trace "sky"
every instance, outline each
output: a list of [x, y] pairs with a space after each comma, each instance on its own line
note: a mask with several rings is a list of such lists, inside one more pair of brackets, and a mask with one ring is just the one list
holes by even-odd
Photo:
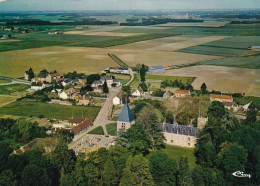
[[0, 0], [0, 11], [4, 12], [7, 11], [36, 11], [47, 10], [51, 11], [56, 10], [111, 10], [164, 10], [187, 9], [253, 9], [260, 8], [260, 0]]

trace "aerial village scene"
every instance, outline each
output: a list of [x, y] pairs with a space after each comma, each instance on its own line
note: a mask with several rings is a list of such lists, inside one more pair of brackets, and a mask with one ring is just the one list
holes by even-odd
[[223, 0], [217, 1], [196, 0], [192, 1], [166, 0], [102, 0], [98, 1], [92, 0], [45, 1], [37, 0], [0, 0], [0, 159], [0, 185], [6, 186], [71, 185], [90, 186], [95, 185], [116, 186], [149, 185], [167, 186], [180, 185], [184, 186], [231, 185], [260, 185], [260, 18], [260, 1]]

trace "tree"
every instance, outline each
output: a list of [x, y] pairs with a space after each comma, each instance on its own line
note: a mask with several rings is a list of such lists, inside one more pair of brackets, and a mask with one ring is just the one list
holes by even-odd
[[103, 185], [107, 185], [110, 186], [114, 185], [118, 185], [118, 178], [116, 174], [116, 169], [115, 169], [113, 161], [111, 161], [110, 159], [105, 163], [103, 173], [102, 179], [103, 177]]
[[156, 151], [152, 153], [149, 159], [149, 163], [150, 171], [152, 175], [154, 182], [157, 185], [176, 185], [176, 177], [178, 166], [175, 160], [171, 159], [168, 155], [160, 151]]
[[28, 73], [28, 79], [29, 81], [35, 77], [35, 75], [32, 69], [33, 68], [29, 68]]
[[15, 174], [13, 174], [12, 170], [8, 169], [6, 170], [4, 170], [0, 176], [0, 184], [4, 186], [14, 186], [18, 185], [18, 181]]
[[164, 136], [163, 136], [161, 127], [159, 125], [160, 119], [154, 108], [151, 106], [147, 106], [142, 109], [138, 115], [137, 120], [136, 118], [136, 123], [141, 124], [143, 125], [149, 136], [152, 143], [151, 144], [152, 148], [154, 149], [159, 148], [157, 149], [164, 147]]
[[99, 80], [100, 80], [100, 75], [98, 74], [92, 74], [88, 76], [87, 79], [87, 84], [92, 84], [94, 81]]
[[103, 93], [109, 93], [108, 85], [107, 84], [106, 79], [103, 86]]
[[247, 124], [255, 123], [257, 118], [256, 117], [258, 110], [254, 105], [253, 102], [248, 108], [246, 115], [247, 116], [245, 122]]
[[145, 82], [145, 76], [147, 69], [146, 69], [144, 64], [143, 64], [140, 70], [140, 76], [141, 82]]
[[95, 185], [95, 184], [98, 180], [98, 170], [96, 166], [94, 164], [90, 162], [88, 162], [85, 167], [84, 169], [86, 181], [86, 185]]
[[68, 185], [72, 186], [76, 186], [76, 182], [71, 175], [72, 174], [65, 174], [61, 176], [60, 182], [60, 186], [68, 186]]
[[207, 92], [207, 87], [205, 83], [203, 83], [200, 88], [202, 93], [202, 94], [206, 94], [208, 91]]
[[126, 167], [123, 172], [123, 175], [120, 182], [120, 185], [124, 186], [127, 185], [144, 185], [150, 186], [154, 185], [154, 184], [151, 173], [149, 171], [149, 167], [148, 160], [146, 160], [142, 155], [138, 155], [134, 157], [129, 157], [128, 161], [127, 159]]
[[193, 185], [200, 186], [204, 186], [203, 170], [202, 169], [200, 166], [197, 166], [193, 168], [191, 172], [191, 176], [193, 184]]
[[208, 106], [208, 110], [207, 114], [210, 118], [211, 116], [213, 117], [221, 119], [221, 117], [225, 115], [226, 113], [226, 111], [224, 107], [224, 104], [218, 101], [213, 101], [209, 107]]
[[179, 164], [179, 168], [178, 181], [178, 185], [183, 185], [181, 186], [190, 185], [191, 183], [190, 172], [189, 168], [188, 159], [187, 157], [183, 157], [183, 155], [180, 159]]
[[36, 185], [39, 186], [44, 186], [49, 185], [51, 184], [51, 180], [48, 176], [45, 168], [39, 167], [37, 165], [33, 164], [28, 164], [24, 169], [22, 173], [22, 184], [26, 186]]
[[141, 82], [138, 87], [141, 88], [145, 93], [148, 89], [147, 84], [145, 82]]

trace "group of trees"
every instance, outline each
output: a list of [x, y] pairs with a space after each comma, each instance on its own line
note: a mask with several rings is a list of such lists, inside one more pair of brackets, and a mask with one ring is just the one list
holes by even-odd
[[190, 82], [184, 83], [180, 80], [175, 79], [177, 80], [172, 81], [174, 80], [165, 80], [161, 82], [161, 86], [162, 88], [171, 87], [177, 87], [181, 89], [182, 90], [190, 90], [191, 92], [193, 91], [193, 87]]
[[[251, 107], [248, 112], [247, 117], [244, 121], [240, 122], [228, 111], [224, 107], [223, 103], [217, 102], [213, 102], [208, 109], [208, 122], [204, 129], [199, 134], [195, 150], [196, 162], [198, 166], [196, 168], [192, 173], [193, 174], [192, 178], [195, 183], [202, 183], [206, 185], [252, 185], [260, 183], [260, 157], [260, 122], [256, 120], [256, 110], [253, 105]], [[234, 171], [239, 171], [251, 174], [252, 178], [238, 178], [231, 175]]]
[[16, 120], [12, 119], [0, 119], [0, 142], [7, 141], [13, 141], [13, 145], [12, 143], [13, 148], [17, 148], [20, 143], [24, 144], [38, 137], [45, 137], [46, 135], [46, 128], [44, 127], [38, 127], [38, 123], [36, 122], [31, 122], [25, 119], [20, 119]]

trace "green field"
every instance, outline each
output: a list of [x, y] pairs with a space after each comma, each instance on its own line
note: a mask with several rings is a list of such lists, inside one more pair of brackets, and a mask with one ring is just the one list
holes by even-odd
[[260, 98], [256, 97], [248, 97], [238, 98], [234, 97], [234, 101], [239, 104], [242, 105], [244, 105], [252, 101], [255, 107], [257, 107], [260, 111]]
[[0, 107], [15, 101], [18, 97], [12, 96], [0, 95]]
[[4, 85], [0, 86], [0, 94], [10, 95], [13, 94], [23, 92], [27, 89], [30, 88], [30, 85], [20, 84], [12, 84], [10, 85]]
[[164, 149], [162, 150], [172, 158], [176, 160], [176, 162], [179, 162], [181, 156], [185, 156], [188, 157], [189, 165], [190, 169], [193, 169], [195, 167], [196, 163], [195, 164], [196, 159], [193, 153], [194, 153], [194, 149], [190, 148], [185, 148], [177, 146], [170, 145], [166, 145], [166, 149]]
[[100, 126], [98, 127], [97, 127], [89, 132], [88, 134], [95, 134], [100, 135], [104, 135], [104, 132], [102, 127]]
[[112, 124], [107, 124], [106, 127], [106, 129], [109, 135], [116, 136], [117, 134], [117, 123], [110, 123]]
[[39, 117], [37, 116], [42, 115], [46, 118], [54, 119], [67, 120], [71, 118], [72, 117], [82, 117], [82, 114], [87, 118], [93, 121], [96, 117], [100, 109], [100, 107], [88, 106], [67, 106], [63, 105], [53, 104], [34, 102], [17, 101], [10, 104], [4, 106], [0, 108], [0, 111], [1, 115], [9, 115], [20, 116], [31, 117], [29, 116], [35, 117]]
[[247, 68], [256, 69], [260, 69], [260, 55], [256, 55], [258, 56], [240, 57], [232, 57], [220, 59], [212, 60], [204, 62], [200, 62], [199, 64], [204, 65], [210, 65], [221, 66], [236, 67]]
[[174, 36], [177, 34], [172, 34], [156, 33], [156, 34], [138, 35], [134, 36], [122, 37], [117, 37], [114, 39], [107, 39], [103, 41], [95, 41], [86, 43], [78, 44], [70, 44], [70, 46], [85, 47], [95, 47], [102, 48], [115, 46], [127, 44], [136, 42], [149, 40], [154, 39], [169, 37]]
[[187, 48], [185, 48], [177, 51], [182, 52], [188, 53], [201, 54], [217, 56], [229, 57], [236, 56], [243, 54], [253, 53], [252, 52], [252, 51], [248, 49], [240, 49], [234, 48], [222, 47], [208, 46], [202, 45], [198, 45], [200, 46], [196, 46]]
[[9, 83], [12, 81], [8, 80], [0, 79], [0, 84]]

